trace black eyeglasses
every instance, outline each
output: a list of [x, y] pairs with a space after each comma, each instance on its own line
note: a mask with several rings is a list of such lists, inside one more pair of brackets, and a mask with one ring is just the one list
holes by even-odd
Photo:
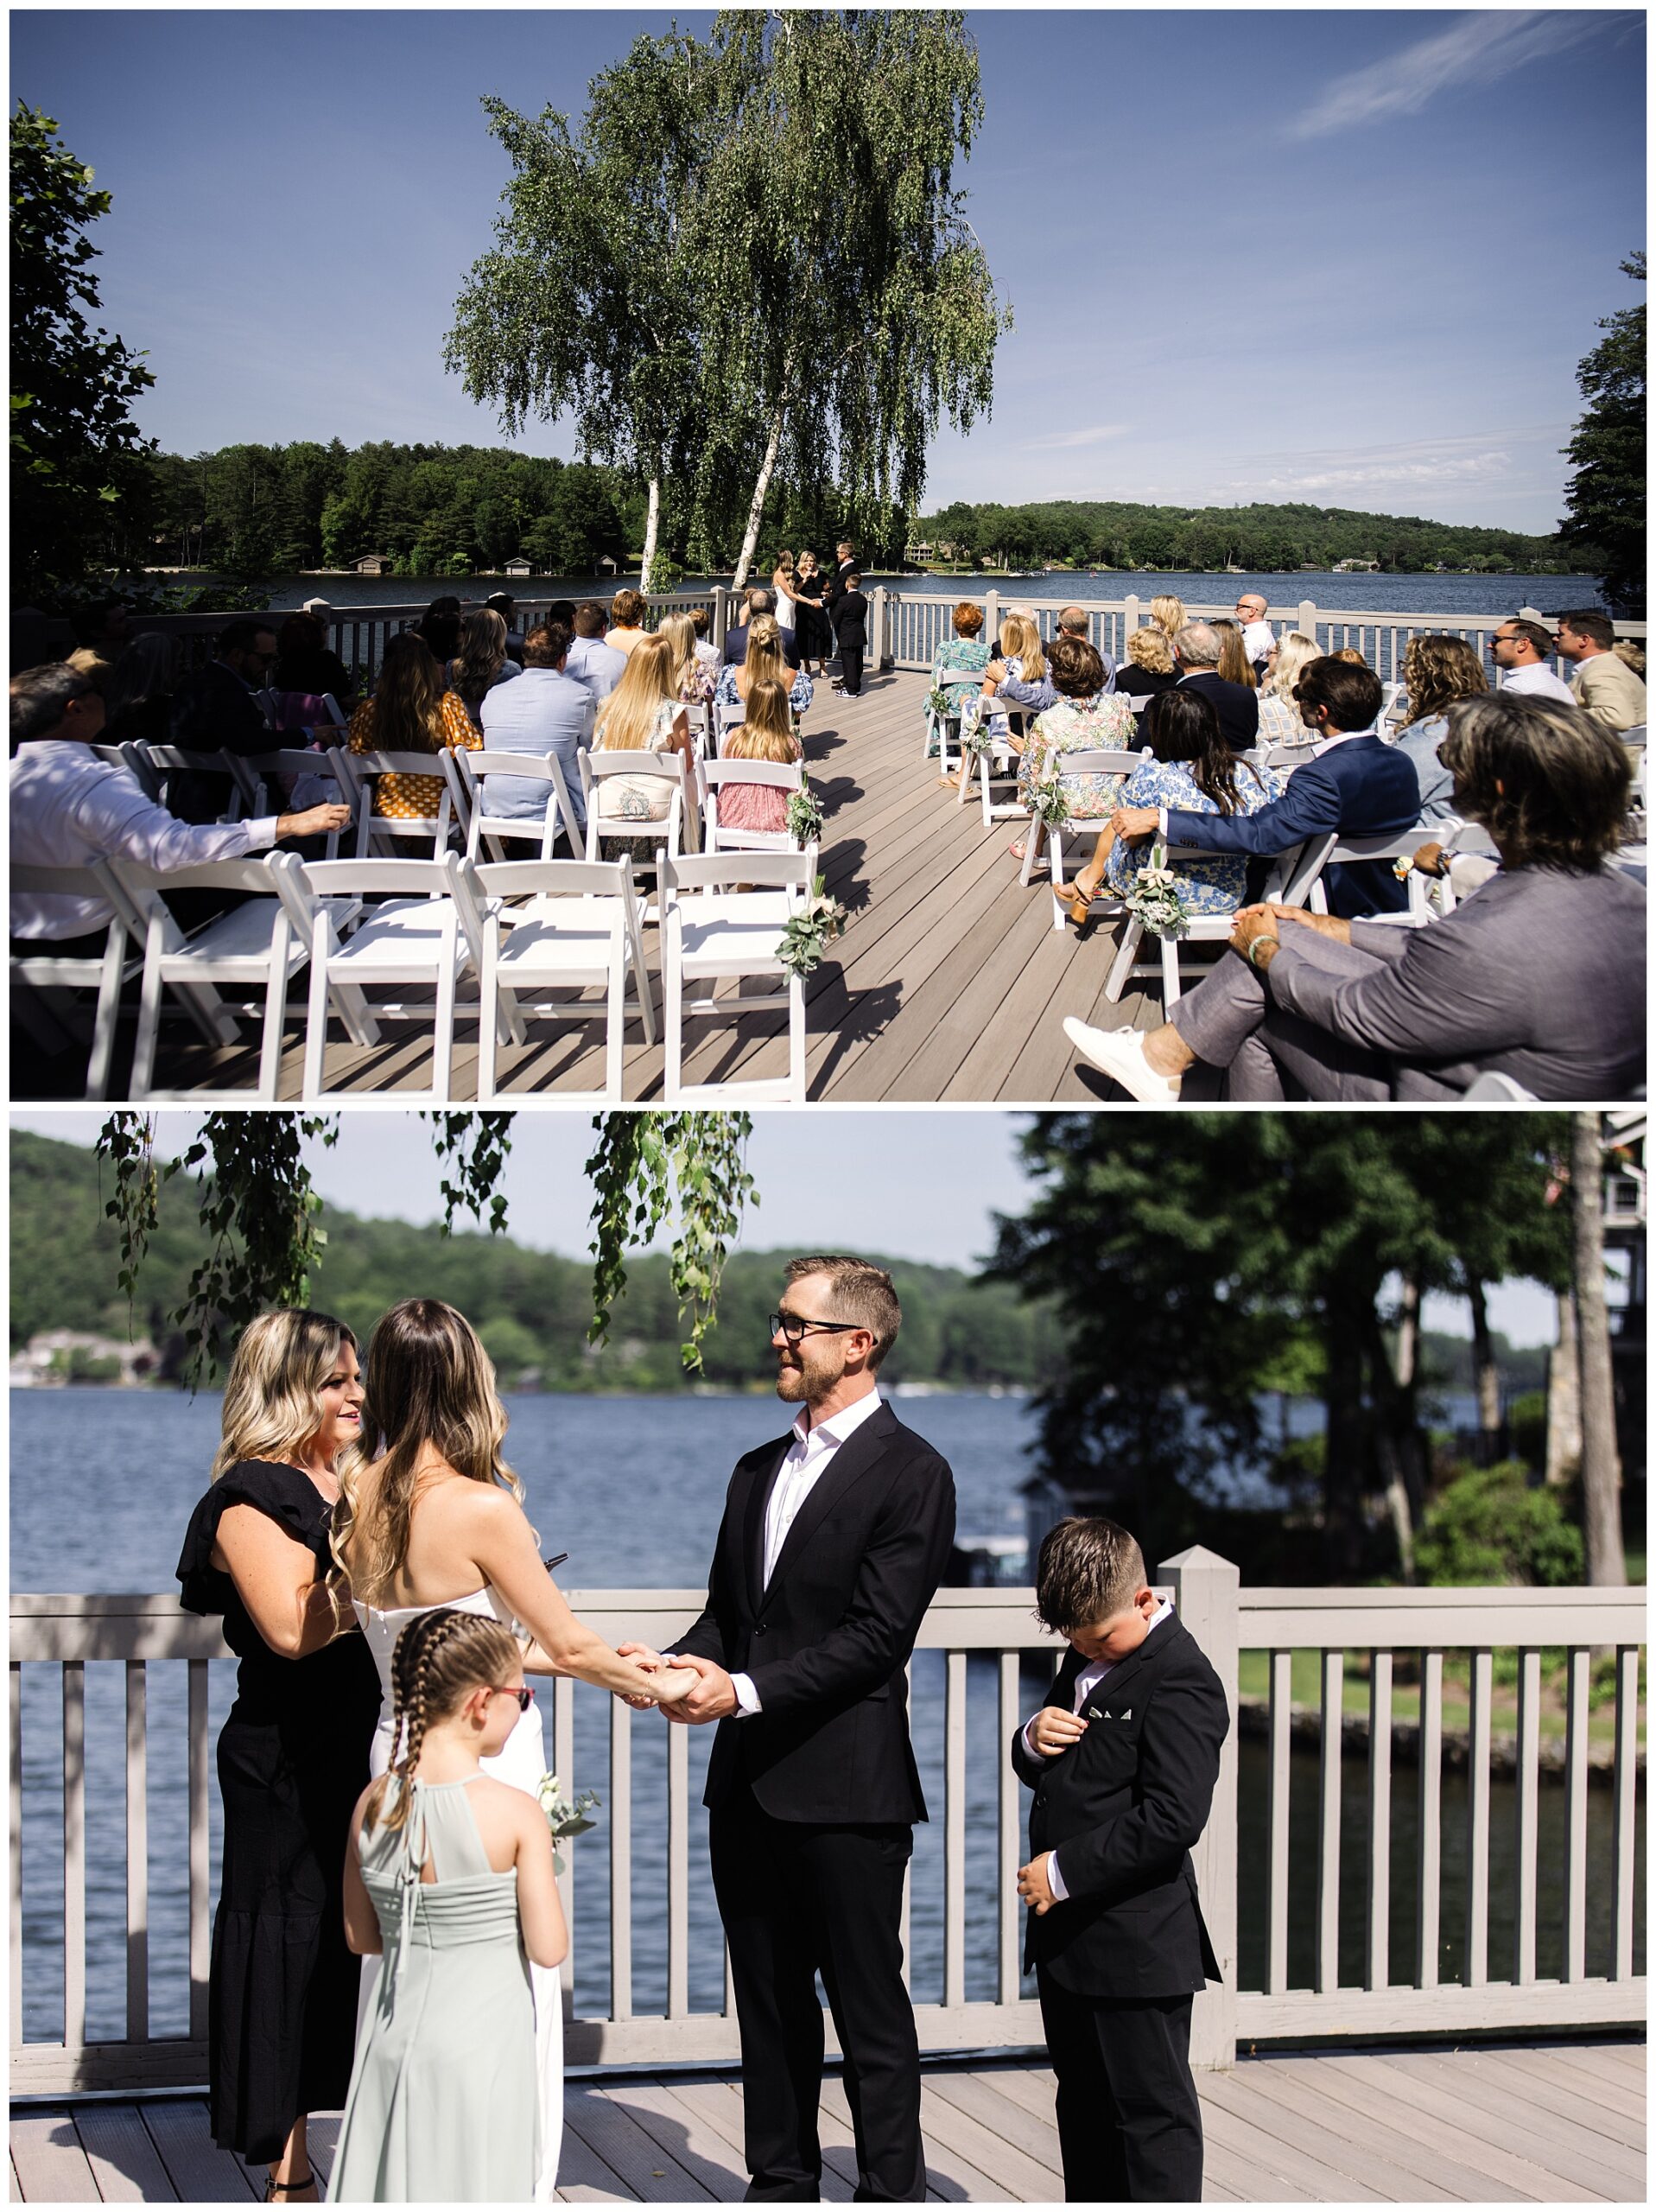
[[783, 1334], [790, 1345], [797, 1345], [807, 1331], [829, 1332], [846, 1332], [861, 1328], [864, 1325], [828, 1323], [814, 1320], [795, 1314], [773, 1312], [769, 1317], [771, 1335]]
[[515, 1698], [521, 1712], [527, 1712], [536, 1695], [535, 1690], [530, 1687], [491, 1686], [491, 1694], [504, 1694]]

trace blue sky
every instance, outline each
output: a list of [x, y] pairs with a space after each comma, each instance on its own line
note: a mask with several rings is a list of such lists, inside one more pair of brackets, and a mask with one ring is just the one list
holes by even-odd
[[[993, 1212], [1022, 1213], [1032, 1192], [1018, 1160], [1018, 1140], [1028, 1117], [990, 1109], [874, 1109], [819, 1107], [808, 1113], [757, 1109], [749, 1159], [762, 1202], [746, 1214], [740, 1242], [751, 1249], [863, 1249], [930, 1263], [974, 1268], [993, 1245]], [[358, 1104], [345, 1114], [336, 1147], [311, 1143], [308, 1156], [316, 1185], [327, 1201], [365, 1217], [426, 1222], [441, 1218], [441, 1201], [428, 1130], [413, 1110]], [[578, 1255], [589, 1249], [590, 1192], [581, 1170], [591, 1147], [590, 1116], [569, 1110], [520, 1114], [503, 1187], [510, 1201], [509, 1233], [529, 1246]], [[1551, 1343], [1556, 1332], [1555, 1300], [1536, 1285], [1517, 1282], [1495, 1287], [1489, 1298], [1492, 1323], [1519, 1344]], [[14, 1109], [11, 1127], [89, 1146], [96, 1141], [103, 1109]], [[200, 1123], [199, 1114], [162, 1109], [157, 1115], [159, 1149], [170, 1157], [186, 1147]], [[1464, 1300], [1429, 1299], [1427, 1322], [1465, 1337], [1471, 1332]]]
[[[1557, 522], [1577, 361], [1601, 316], [1639, 296], [1616, 264], [1644, 238], [1644, 22], [1640, 11], [1193, 10], [973, 9], [988, 118], [965, 176], [974, 219], [1018, 327], [1001, 346], [993, 421], [935, 442], [928, 499], [1116, 498], [1187, 504], [1290, 499], [1545, 531]], [[116, 201], [98, 234], [107, 319], [158, 373], [140, 419], [172, 451], [300, 437], [499, 442], [498, 427], [441, 369], [441, 346], [460, 283], [488, 240], [506, 163], [482, 127], [479, 95], [580, 113], [588, 77], [666, 14], [608, 10], [14, 10], [12, 92], [48, 110]], [[549, 424], [524, 435], [529, 449], [570, 454], [568, 429]]]

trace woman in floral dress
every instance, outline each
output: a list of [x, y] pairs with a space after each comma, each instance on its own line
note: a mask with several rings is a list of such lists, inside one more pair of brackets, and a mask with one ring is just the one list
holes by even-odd
[[[1056, 703], [1037, 717], [1025, 740], [1012, 735], [1006, 742], [1019, 755], [1018, 792], [1021, 802], [1034, 813], [1036, 791], [1049, 781], [1055, 766], [1064, 753], [1101, 749], [1133, 749], [1135, 743], [1135, 718], [1126, 698], [1117, 694], [1101, 695], [1104, 677], [1101, 657], [1087, 639], [1063, 633], [1053, 640], [1047, 664], [1059, 697]], [[1072, 775], [1059, 771], [1059, 780], [1072, 815], [1080, 818], [1108, 816], [1118, 804], [1122, 777], [1088, 772]], [[1024, 858], [1025, 845], [1021, 840], [1010, 848], [1014, 858]]]
[[[1282, 793], [1285, 779], [1275, 771], [1258, 769], [1232, 753], [1221, 736], [1215, 710], [1208, 697], [1186, 687], [1152, 696], [1144, 715], [1144, 733], [1158, 757], [1143, 760], [1120, 786], [1114, 804], [1121, 807], [1168, 807], [1218, 815], [1253, 814]], [[1107, 828], [1098, 838], [1092, 860], [1069, 886], [1054, 888], [1077, 927], [1086, 922], [1089, 903], [1103, 888], [1120, 898], [1132, 890], [1139, 869], [1149, 864], [1149, 846], [1119, 839]], [[1186, 912], [1198, 915], [1234, 912], [1245, 899], [1246, 857], [1216, 854], [1209, 857], [1180, 860], [1172, 868]]]

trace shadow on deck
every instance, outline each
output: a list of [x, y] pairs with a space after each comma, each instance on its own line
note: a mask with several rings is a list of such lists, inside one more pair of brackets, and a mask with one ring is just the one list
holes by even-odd
[[[1232, 2073], [1198, 2076], [1206, 2132], [1206, 2202], [1645, 2202], [1646, 2054], [1643, 2041], [1569, 2042], [1455, 2050], [1376, 2050], [1243, 2058]], [[732, 2202], [743, 2196], [741, 2085], [721, 2074], [606, 2075], [569, 2082], [558, 2196], [565, 2202]], [[200, 2099], [161, 2099], [15, 2109], [10, 2124], [13, 2201], [242, 2202], [256, 2195], [246, 2168], [210, 2142]], [[966, 2062], [927, 2066], [923, 2105], [932, 2202], [1059, 2202], [1063, 2199], [1050, 2074], [1040, 2065]], [[855, 2176], [848, 2112], [840, 2081], [829, 2078], [823, 2096], [824, 2201], [850, 2201]], [[313, 2120], [313, 2157], [324, 2177], [330, 2165], [338, 2119]]]

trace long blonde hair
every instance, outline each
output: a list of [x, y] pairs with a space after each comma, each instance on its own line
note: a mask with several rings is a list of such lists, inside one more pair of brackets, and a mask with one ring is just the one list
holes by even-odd
[[449, 1718], [475, 1689], [503, 1687], [502, 1675], [522, 1669], [523, 1652], [512, 1633], [494, 1619], [453, 1608], [438, 1608], [422, 1614], [399, 1632], [391, 1662], [393, 1747], [402, 1745], [405, 1724], [408, 1736], [403, 1756], [372, 1784], [365, 1808], [367, 1827], [382, 1823], [382, 1809], [394, 1774], [403, 1783], [389, 1812], [383, 1815], [383, 1827], [394, 1831], [406, 1824], [410, 1807], [410, 1789], [430, 1721]]
[[1219, 646], [1218, 672], [1222, 679], [1250, 690], [1257, 689], [1257, 677], [1246, 652], [1240, 626], [1226, 618], [1215, 618], [1211, 625], [1217, 637]]
[[1011, 618], [1015, 629], [1015, 639], [1012, 650], [1020, 659], [1022, 682], [1038, 684], [1047, 674], [1047, 665], [1037, 620], [1029, 616], [1015, 615]]
[[780, 626], [772, 614], [754, 616], [749, 626], [745, 660], [734, 681], [739, 696], [746, 702], [751, 686], [763, 680], [778, 682], [786, 690], [791, 688], [792, 674], [785, 661]]
[[661, 704], [676, 701], [672, 648], [667, 638], [657, 632], [641, 639], [632, 650], [617, 688], [600, 708], [593, 740], [595, 749], [634, 752], [651, 750]]
[[1162, 594], [1152, 598], [1150, 604], [1151, 620], [1162, 631], [1171, 644], [1185, 623], [1185, 612], [1183, 601], [1176, 595]]
[[747, 696], [746, 721], [733, 730], [721, 747], [723, 756], [793, 764], [802, 758], [801, 747], [793, 730], [788, 690], [774, 678], [763, 678], [753, 684]]
[[682, 697], [687, 683], [694, 682], [698, 666], [695, 656], [696, 628], [691, 614], [681, 610], [676, 610], [662, 616], [656, 634], [668, 641], [672, 658], [671, 681], [675, 694]]
[[257, 1317], [244, 1332], [230, 1366], [222, 1405], [222, 1439], [212, 1465], [212, 1479], [215, 1481], [242, 1459], [287, 1462], [320, 1433], [325, 1415], [320, 1391], [336, 1369], [343, 1345], [357, 1346], [353, 1332], [333, 1317], [308, 1309], [285, 1309]]
[[[522, 1504], [522, 1484], [499, 1452], [509, 1423], [496, 1388], [495, 1370], [470, 1323], [457, 1310], [438, 1300], [410, 1299], [393, 1307], [377, 1323], [368, 1348], [360, 1444], [346, 1457], [331, 1528], [331, 1554], [355, 1598], [376, 1605], [391, 1586], [407, 1558], [415, 1496], [434, 1455], [462, 1478], [505, 1489]], [[369, 1512], [364, 1511], [364, 1477], [375, 1459], [378, 1469]]]
[[1297, 630], [1285, 632], [1278, 639], [1275, 664], [1261, 688], [1266, 696], [1282, 698], [1292, 703], [1294, 689], [1302, 672], [1310, 661], [1319, 656], [1320, 649], [1313, 639]]

